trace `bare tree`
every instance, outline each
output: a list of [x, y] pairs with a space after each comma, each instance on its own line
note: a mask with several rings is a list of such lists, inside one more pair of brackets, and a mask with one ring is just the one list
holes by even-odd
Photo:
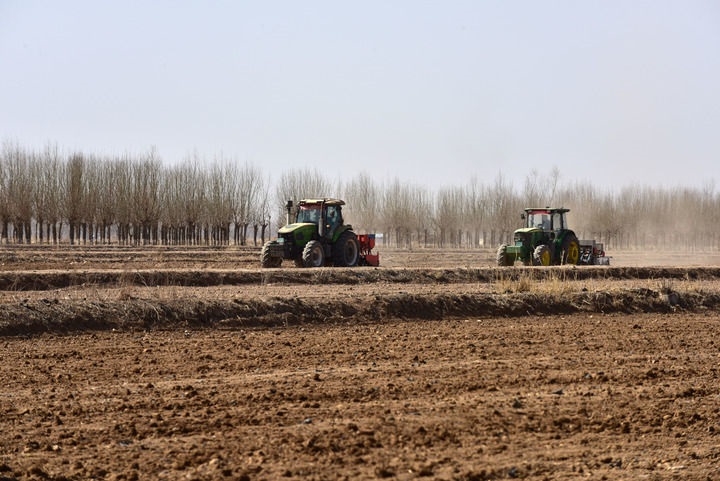
[[271, 225], [272, 206], [271, 208], [270, 197], [270, 179], [268, 178], [261, 181], [259, 189], [260, 189], [256, 204], [257, 208], [254, 210], [255, 214], [259, 220], [261, 232], [261, 244], [265, 244], [266, 236], [269, 238], [271, 233], [266, 231]]
[[434, 222], [438, 233], [438, 246], [445, 246], [448, 241], [452, 246], [456, 247], [460, 246], [461, 242], [463, 213], [466, 203], [463, 190], [457, 187], [441, 188], [436, 197]]
[[33, 206], [34, 190], [33, 173], [28, 154], [16, 143], [7, 143], [3, 147], [3, 153], [5, 168], [5, 179], [6, 199], [8, 203], [9, 216], [13, 229], [14, 240], [18, 243], [31, 242], [31, 225], [33, 217]]
[[521, 203], [515, 195], [511, 185], [502, 174], [498, 174], [494, 182], [490, 187], [488, 191], [488, 218], [489, 222], [491, 245], [497, 245], [503, 242], [510, 242], [510, 237], [515, 228], [518, 227], [519, 215], [523, 208]]
[[207, 199], [206, 194], [207, 174], [200, 169], [198, 156], [188, 158], [183, 164], [173, 169], [178, 189], [176, 196], [182, 218], [181, 235], [181, 242], [195, 246], [203, 242], [203, 224], [205, 217]]
[[160, 202], [160, 189], [163, 171], [161, 162], [153, 148], [144, 158], [131, 164], [132, 180], [132, 189], [131, 193], [133, 218], [133, 239], [136, 244], [156, 244], [159, 236]]
[[380, 210], [381, 201], [380, 194], [380, 189], [368, 173], [361, 173], [348, 181], [344, 187], [344, 199], [347, 203], [347, 207], [344, 210], [344, 217], [352, 222], [354, 226], [364, 231], [372, 233], [376, 232], [379, 226]]
[[481, 243], [484, 247], [486, 243], [484, 232], [488, 207], [488, 199], [486, 187], [479, 183], [477, 177], [472, 177], [465, 189], [465, 197], [467, 205], [464, 214], [466, 228], [472, 232], [472, 245], [477, 246]]
[[122, 179], [127, 167], [122, 160], [115, 158], [110, 159], [104, 159], [94, 167], [93, 184], [96, 195], [94, 203], [95, 208], [94, 217], [96, 226], [94, 236], [99, 243], [107, 244], [111, 242], [112, 227], [119, 220], [119, 209], [122, 204], [121, 199], [119, 195], [118, 180]]
[[256, 238], [257, 227], [262, 220], [263, 216], [258, 213], [263, 209], [258, 209], [259, 196], [265, 187], [264, 183], [264, 179], [260, 170], [254, 166], [246, 163], [237, 173], [237, 186], [233, 200], [233, 209], [232, 213], [235, 229], [235, 243], [241, 245], [247, 245], [248, 228], [253, 223], [255, 232], [254, 239]]
[[526, 207], [533, 207], [556, 206], [555, 202], [559, 200], [557, 195], [560, 184], [561, 173], [555, 165], [549, 172], [539, 172], [533, 168], [526, 176], [522, 192], [521, 197]]
[[415, 233], [417, 243], [427, 247], [431, 241], [430, 231], [434, 221], [437, 217], [436, 204], [434, 204], [434, 195], [430, 190], [422, 186], [415, 186], [411, 191], [411, 202], [410, 207], [412, 213], [410, 219], [413, 225], [412, 228]]
[[68, 223], [70, 244], [74, 246], [78, 231], [78, 227], [83, 213], [83, 196], [85, 192], [85, 161], [82, 153], [74, 153], [68, 160], [65, 174], [66, 174], [64, 206], [64, 216]]
[[414, 229], [414, 225], [411, 222], [413, 207], [412, 198], [413, 200], [412, 187], [396, 178], [393, 181], [386, 185], [383, 191], [382, 202], [382, 214], [381, 225], [384, 231], [383, 242], [386, 242], [390, 236], [394, 237], [396, 247], [411, 247], [411, 233]]
[[9, 182], [9, 173], [8, 162], [6, 156], [5, 148], [4, 145], [2, 151], [0, 154], [0, 241], [3, 243], [8, 243], [9, 227], [11, 219]]
[[112, 164], [111, 170], [115, 188], [114, 194], [115, 198], [115, 217], [117, 229], [118, 242], [122, 245], [126, 245], [132, 242], [132, 223], [135, 216], [133, 212], [134, 207], [133, 192], [133, 178], [132, 165], [133, 161], [128, 154], [124, 155], [114, 160]]
[[207, 196], [208, 207], [207, 211], [210, 228], [210, 237], [212, 245], [226, 245], [229, 241], [230, 226], [233, 221], [233, 204], [237, 195], [237, 171], [234, 164], [220, 159], [210, 166], [207, 185], [208, 189]]
[[36, 218], [36, 235], [39, 242], [47, 241], [56, 244], [60, 241], [59, 235], [62, 229], [62, 218], [63, 210], [62, 206], [65, 192], [65, 170], [66, 164], [59, 151], [57, 145], [47, 144], [41, 153], [34, 156], [33, 177], [35, 183], [34, 198]]

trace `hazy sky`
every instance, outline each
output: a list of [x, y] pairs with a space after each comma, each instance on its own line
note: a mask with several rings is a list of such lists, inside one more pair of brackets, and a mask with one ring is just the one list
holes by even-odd
[[0, 140], [16, 141], [28, 148], [40, 148], [49, 141], [65, 149], [102, 154], [144, 152], [154, 145], [164, 162], [178, 162], [194, 151], [209, 159], [219, 154], [255, 164], [276, 178], [286, 169], [320, 167], [332, 180], [364, 171], [379, 179], [396, 177], [426, 186], [463, 185], [472, 175], [489, 184], [500, 172], [519, 184], [530, 170], [560, 169], [563, 181], [594, 180], [605, 186], [641, 184], [699, 186], [720, 179], [720, 1], [580, 1], [479, 1], [174, 1], [64, 1], [0, 0]]

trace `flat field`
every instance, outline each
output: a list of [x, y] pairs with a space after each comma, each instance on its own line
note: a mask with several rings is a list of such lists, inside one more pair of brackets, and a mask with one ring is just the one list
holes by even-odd
[[433, 479], [456, 480], [513, 479], [720, 479], [720, 253], [662, 253], [614, 252], [611, 267], [495, 268], [492, 250], [381, 249], [382, 268], [258, 269], [259, 249], [249, 248], [0, 247], [0, 480], [169, 479]]

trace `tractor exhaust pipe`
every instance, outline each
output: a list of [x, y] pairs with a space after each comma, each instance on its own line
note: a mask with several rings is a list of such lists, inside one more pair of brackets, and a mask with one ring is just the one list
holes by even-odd
[[292, 224], [291, 223], [291, 216], [293, 204], [293, 202], [292, 200], [288, 200], [286, 205], [287, 215], [287, 220], [286, 225]]

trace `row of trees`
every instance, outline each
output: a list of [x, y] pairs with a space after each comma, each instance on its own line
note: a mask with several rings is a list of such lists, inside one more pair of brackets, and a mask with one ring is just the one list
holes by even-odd
[[570, 222], [581, 238], [593, 238], [606, 243], [606, 247], [720, 250], [720, 196], [711, 183], [701, 188], [662, 188], [629, 185], [618, 190], [604, 190], [585, 182], [563, 184], [557, 169], [544, 173], [530, 172], [519, 189], [502, 174], [487, 183], [473, 177], [463, 185], [433, 189], [406, 183], [399, 179], [378, 180], [364, 174], [335, 183], [316, 170], [293, 170], [281, 173], [274, 184], [259, 167], [222, 158], [209, 161], [195, 154], [176, 166], [163, 164], [154, 149], [144, 154], [103, 157], [81, 153], [63, 154], [52, 144], [40, 151], [29, 151], [6, 141], [0, 153], [0, 236], [3, 243], [98, 243], [188, 245], [239, 245], [263, 243], [285, 220], [285, 201], [313, 197], [339, 197], [346, 200], [345, 217], [359, 231], [382, 233], [383, 243], [399, 247], [466, 247], [493, 246], [511, 240], [513, 230], [521, 225], [520, 213], [524, 207], [550, 205], [571, 207]]
[[465, 185], [445, 187], [434, 192], [424, 187], [408, 185], [396, 180], [386, 183], [375, 183], [366, 175], [350, 181], [344, 187], [344, 194], [354, 221], [372, 231], [382, 232], [386, 243], [407, 247], [415, 245], [452, 247], [495, 246], [512, 240], [512, 232], [523, 224], [519, 214], [527, 207], [562, 206], [570, 208], [569, 223], [581, 239], [594, 239], [605, 244], [607, 248], [680, 250], [720, 250], [720, 196], [711, 182], [699, 189], [690, 187], [661, 188], [645, 186], [626, 186], [616, 190], [603, 190], [587, 182], [561, 183], [559, 171], [555, 168], [546, 173], [530, 172], [519, 190], [501, 174], [488, 184], [472, 177]]
[[55, 146], [49, 146], [39, 152], [29, 152], [14, 144], [4, 143], [0, 157], [0, 237], [3, 243], [57, 243], [66, 241], [70, 243], [171, 244], [246, 244], [251, 227], [254, 237], [260, 232], [264, 237], [270, 221], [267, 180], [259, 169], [251, 165], [240, 165], [222, 158], [208, 164], [196, 156], [176, 166], [165, 166], [153, 150], [138, 156], [128, 155], [106, 158], [78, 153], [63, 156]]

